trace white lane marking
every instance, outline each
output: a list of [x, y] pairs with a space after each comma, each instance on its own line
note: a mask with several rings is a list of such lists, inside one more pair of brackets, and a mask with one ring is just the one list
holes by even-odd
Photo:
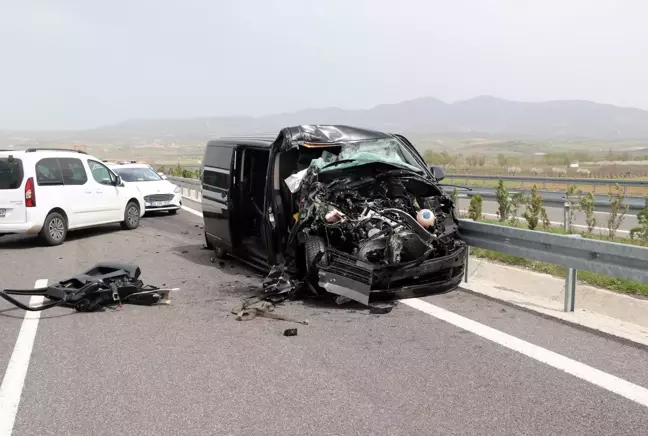
[[203, 214], [200, 212], [183, 205], [182, 204], [181, 208], [186, 211], [200, 217], [203, 217]]
[[[0, 388], [0, 436], [10, 436], [12, 432], [28, 369], [41, 312], [26, 311], [13, 352]], [[43, 303], [44, 297], [40, 296], [32, 296], [29, 302], [29, 306], [37, 306]], [[34, 288], [41, 288], [47, 286], [48, 279], [40, 279], [35, 282]]]
[[551, 351], [502, 332], [439, 307], [416, 298], [399, 300], [405, 304], [420, 311], [491, 341], [579, 378], [614, 393], [648, 407], [648, 389], [632, 383]]
[[[498, 214], [486, 213], [481, 214], [487, 217], [498, 218]], [[598, 227], [594, 227], [593, 230], [597, 230], [600, 232], [608, 232], [607, 228]], [[549, 221], [554, 226], [564, 227], [562, 222], [557, 222]], [[587, 229], [587, 225], [580, 225], [574, 224], [573, 227]], [[620, 233], [624, 233], [629, 234], [630, 232], [626, 230], [619, 229], [615, 232]], [[467, 214], [467, 210], [460, 210], [459, 212], [464, 213], [462, 214]], [[522, 221], [526, 221], [522, 216], [517, 218]]]

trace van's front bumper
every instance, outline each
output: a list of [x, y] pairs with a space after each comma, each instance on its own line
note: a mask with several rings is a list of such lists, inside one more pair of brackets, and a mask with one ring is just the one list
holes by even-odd
[[375, 265], [361, 261], [345, 253], [330, 249], [321, 259], [327, 259], [319, 262], [319, 286], [331, 293], [344, 296], [368, 305], [372, 297], [381, 294], [394, 294], [401, 297], [420, 296], [449, 291], [459, 286], [464, 274], [466, 251], [466, 246], [461, 241], [458, 248], [451, 255], [426, 260], [417, 266], [405, 267], [398, 267], [387, 265]]

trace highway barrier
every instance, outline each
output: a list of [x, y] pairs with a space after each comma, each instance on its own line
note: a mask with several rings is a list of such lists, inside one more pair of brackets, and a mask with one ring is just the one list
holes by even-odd
[[[583, 238], [579, 235], [563, 235], [484, 223], [462, 218], [459, 222], [462, 237], [470, 246], [504, 253], [516, 256], [563, 266], [568, 269], [565, 281], [565, 298], [564, 311], [569, 312], [574, 311], [577, 270], [583, 270], [611, 277], [620, 278], [648, 284], [648, 247], [644, 247]], [[168, 179], [182, 188], [183, 197], [199, 202], [201, 197], [201, 184], [200, 180], [169, 177]]]
[[549, 177], [504, 176], [492, 175], [480, 175], [448, 174], [445, 179], [462, 180], [480, 180], [485, 181], [489, 180], [498, 181], [500, 180], [514, 182], [534, 184], [541, 184], [546, 188], [546, 183], [555, 184], [563, 184], [591, 186], [611, 186], [618, 185], [622, 187], [641, 187], [648, 188], [648, 180], [609, 179], [585, 178]]

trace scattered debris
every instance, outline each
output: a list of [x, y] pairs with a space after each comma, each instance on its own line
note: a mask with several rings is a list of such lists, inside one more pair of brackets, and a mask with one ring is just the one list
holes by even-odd
[[392, 304], [384, 303], [374, 303], [369, 306], [369, 313], [372, 314], [387, 314], [391, 312], [394, 306]]
[[298, 332], [299, 331], [295, 328], [291, 328], [291, 329], [285, 329], [283, 335], [287, 337], [296, 336], [297, 336]]
[[[121, 306], [123, 303], [145, 305], [170, 304], [171, 300], [170, 293], [179, 289], [166, 289], [144, 284], [139, 278], [141, 271], [138, 266], [131, 264], [100, 263], [84, 273], [59, 282], [58, 284], [39, 289], [19, 290], [8, 290], [0, 291], [0, 297], [20, 308], [29, 311], [40, 311], [58, 306], [72, 307], [80, 312], [88, 312], [100, 310], [107, 307]], [[43, 296], [52, 302], [36, 307], [29, 306], [15, 299], [10, 295], [32, 296], [34, 295]]]

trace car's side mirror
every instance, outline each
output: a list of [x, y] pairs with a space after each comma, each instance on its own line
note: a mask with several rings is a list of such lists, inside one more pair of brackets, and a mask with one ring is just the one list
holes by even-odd
[[162, 179], [166, 180], [169, 178], [162, 172], [158, 172], [158, 174]]
[[124, 186], [122, 178], [118, 175], [116, 175], [115, 182], [115, 186]]
[[430, 165], [430, 170], [436, 179], [439, 181], [443, 180], [445, 178], [446, 174], [445, 170], [443, 166], [436, 165], [432, 165], [431, 167]]

